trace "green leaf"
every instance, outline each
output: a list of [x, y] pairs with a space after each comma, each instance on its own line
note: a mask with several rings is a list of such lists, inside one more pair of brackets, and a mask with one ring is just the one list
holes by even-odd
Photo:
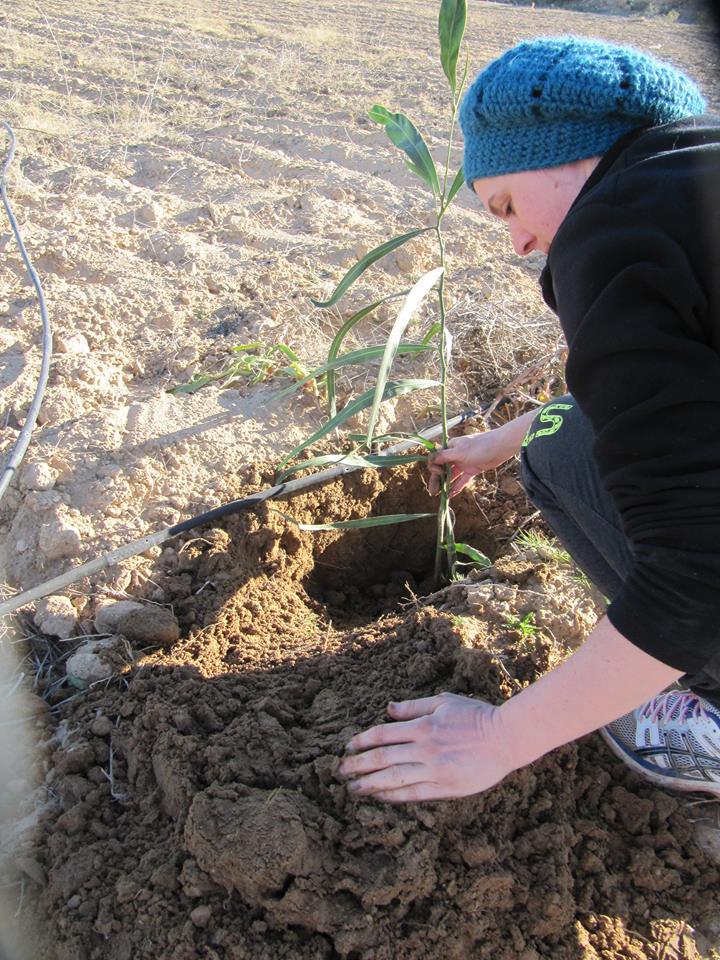
[[[415, 441], [420, 445], [424, 446], [428, 451], [433, 452], [436, 450], [436, 445], [429, 439], [418, 434], [412, 433], [397, 432], [395, 433], [382, 435], [374, 437], [374, 444], [387, 443], [411, 439]], [[359, 442], [364, 443], [366, 438], [365, 434], [357, 434], [351, 433], [346, 435], [347, 439], [352, 442]]]
[[334, 305], [365, 270], [375, 262], [405, 243], [417, 236], [434, 228], [432, 227], [418, 228], [384, 243], [370, 251], [349, 270], [338, 285], [329, 299], [325, 301], [316, 300], [311, 298], [311, 302], [318, 307], [326, 308]]
[[188, 383], [179, 385], [169, 389], [165, 392], [175, 395], [192, 394], [207, 384], [224, 378], [228, 374], [222, 373], [213, 375], [202, 375], [193, 377]]
[[320, 524], [308, 524], [300, 523], [293, 518], [279, 511], [273, 511], [281, 514], [284, 518], [302, 530], [307, 531], [326, 531], [370, 528], [412, 521], [433, 516], [431, 513], [407, 514], [399, 514], [379, 516]]
[[455, 551], [460, 554], [467, 556], [476, 564], [483, 569], [490, 567], [493, 563], [487, 556], [475, 548], [467, 544], [455, 542]]
[[422, 340], [423, 344], [429, 345], [436, 335], [436, 334], [442, 330], [442, 324], [438, 321], [434, 322], [425, 335]]
[[299, 358], [295, 351], [286, 344], [281, 342], [274, 345], [274, 349], [282, 354], [294, 363], [300, 363]]
[[375, 425], [379, 411], [380, 405], [384, 398], [387, 379], [403, 335], [416, 309], [443, 273], [443, 268], [439, 267], [424, 274], [411, 290], [404, 303], [389, 335], [378, 373], [376, 386], [369, 418], [367, 433], [367, 447], [370, 448]]
[[[374, 401], [375, 389], [370, 389], [354, 400], [349, 403], [338, 413], [310, 437], [305, 440], [291, 451], [278, 465], [278, 470], [282, 470], [287, 464], [306, 448], [332, 431], [338, 426], [370, 405]], [[408, 379], [404, 380], [387, 382], [383, 399], [390, 399], [415, 390], [437, 386], [439, 381], [420, 379]]]
[[374, 105], [369, 112], [370, 118], [384, 126], [390, 140], [407, 154], [406, 166], [429, 185], [435, 196], [440, 196], [440, 187], [436, 168], [425, 141], [408, 117], [401, 113], [393, 113], [380, 105]]
[[439, 28], [440, 54], [442, 66], [454, 95], [456, 90], [456, 73], [458, 56], [465, 28], [466, 18], [466, 0], [442, 0], [440, 8], [438, 24]]
[[[382, 356], [384, 352], [385, 346], [381, 344], [363, 348], [349, 352], [309, 371], [305, 371], [303, 377], [296, 382], [272, 395], [269, 402], [275, 402], [301, 389], [305, 384], [337, 369], [343, 366], [368, 362]], [[420, 343], [408, 343], [400, 346], [398, 353], [404, 355], [425, 352], [432, 349], [431, 345]]]
[[456, 174], [447, 196], [444, 206], [444, 210], [447, 208], [465, 182], [463, 167], [460, 167]]
[[[409, 291], [404, 291], [398, 294], [391, 294], [359, 310], [346, 320], [338, 330], [331, 344], [328, 354], [328, 363], [332, 362], [338, 355], [341, 344], [351, 329], [366, 316], [383, 303], [401, 296], [406, 296]], [[336, 382], [334, 370], [330, 368], [326, 380], [329, 416], [334, 417], [337, 411], [336, 404]]]
[[359, 454], [330, 454], [311, 458], [289, 467], [278, 476], [277, 483], [281, 483], [290, 475], [302, 469], [309, 469], [319, 466], [334, 464], [376, 469], [423, 461], [427, 460], [424, 455], [373, 455], [363, 456]]

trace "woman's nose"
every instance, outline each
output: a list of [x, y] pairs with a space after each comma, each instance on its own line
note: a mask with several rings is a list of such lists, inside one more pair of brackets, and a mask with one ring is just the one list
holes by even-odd
[[520, 256], [524, 256], [529, 254], [535, 249], [537, 244], [535, 236], [520, 226], [516, 223], [509, 226], [512, 244], [516, 253]]

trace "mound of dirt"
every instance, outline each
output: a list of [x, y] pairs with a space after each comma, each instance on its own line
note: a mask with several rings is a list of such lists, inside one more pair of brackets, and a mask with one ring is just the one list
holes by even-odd
[[[554, 752], [479, 797], [398, 808], [351, 796], [335, 772], [346, 741], [358, 730], [383, 721], [388, 700], [412, 698], [449, 690], [499, 702], [543, 674], [580, 642], [597, 617], [593, 603], [568, 573], [512, 555], [435, 595], [432, 605], [415, 600], [397, 607], [402, 584], [387, 577], [402, 561], [408, 582], [422, 582], [432, 554], [432, 533], [419, 524], [310, 538], [268, 510], [194, 537], [161, 559], [154, 578], [190, 629], [174, 648], [138, 658], [117, 684], [91, 690], [67, 707], [69, 736], [53, 756], [47, 784], [58, 803], [44, 812], [35, 848], [21, 853], [46, 883], [36, 899], [60, 960], [151, 958], [247, 960], [499, 958], [657, 957], [655, 944], [670, 943], [679, 958], [700, 957], [691, 925], [709, 929], [720, 905], [717, 871], [694, 843], [692, 826], [677, 799], [638, 781], [592, 737]], [[367, 471], [295, 499], [283, 509], [300, 519], [333, 519], [395, 508], [418, 511], [427, 497], [419, 474], [402, 471], [389, 481]], [[472, 537], [485, 511], [485, 539], [493, 553], [525, 507], [522, 493], [506, 481], [506, 493], [485, 488], [460, 498], [459, 534]], [[538, 629], [530, 637], [517, 630], [517, 618], [533, 610]]]

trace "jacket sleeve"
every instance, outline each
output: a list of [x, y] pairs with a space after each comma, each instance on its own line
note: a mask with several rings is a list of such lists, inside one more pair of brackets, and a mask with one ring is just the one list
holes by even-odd
[[670, 666], [689, 673], [697, 672], [720, 651], [720, 356], [712, 342], [707, 294], [692, 263], [671, 229], [659, 227], [630, 204], [595, 201], [573, 209], [559, 230], [549, 256], [557, 308], [569, 345], [567, 384], [595, 430], [595, 456], [602, 480], [618, 506], [633, 555], [633, 566], [624, 586], [607, 611], [610, 621], [627, 640]]

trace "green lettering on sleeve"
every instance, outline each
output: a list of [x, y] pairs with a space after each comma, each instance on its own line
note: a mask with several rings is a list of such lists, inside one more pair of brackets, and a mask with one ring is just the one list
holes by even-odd
[[[557, 432], [561, 427], [563, 423], [563, 417], [561, 413], [554, 413], [551, 411], [560, 410], [568, 410], [572, 409], [572, 404], [558, 402], [548, 404], [541, 409], [537, 417], [533, 420], [527, 433], [522, 443], [523, 448], [527, 446], [533, 439], [543, 436], [549, 436]], [[540, 424], [547, 424], [547, 426], [543, 426], [536, 428]]]

